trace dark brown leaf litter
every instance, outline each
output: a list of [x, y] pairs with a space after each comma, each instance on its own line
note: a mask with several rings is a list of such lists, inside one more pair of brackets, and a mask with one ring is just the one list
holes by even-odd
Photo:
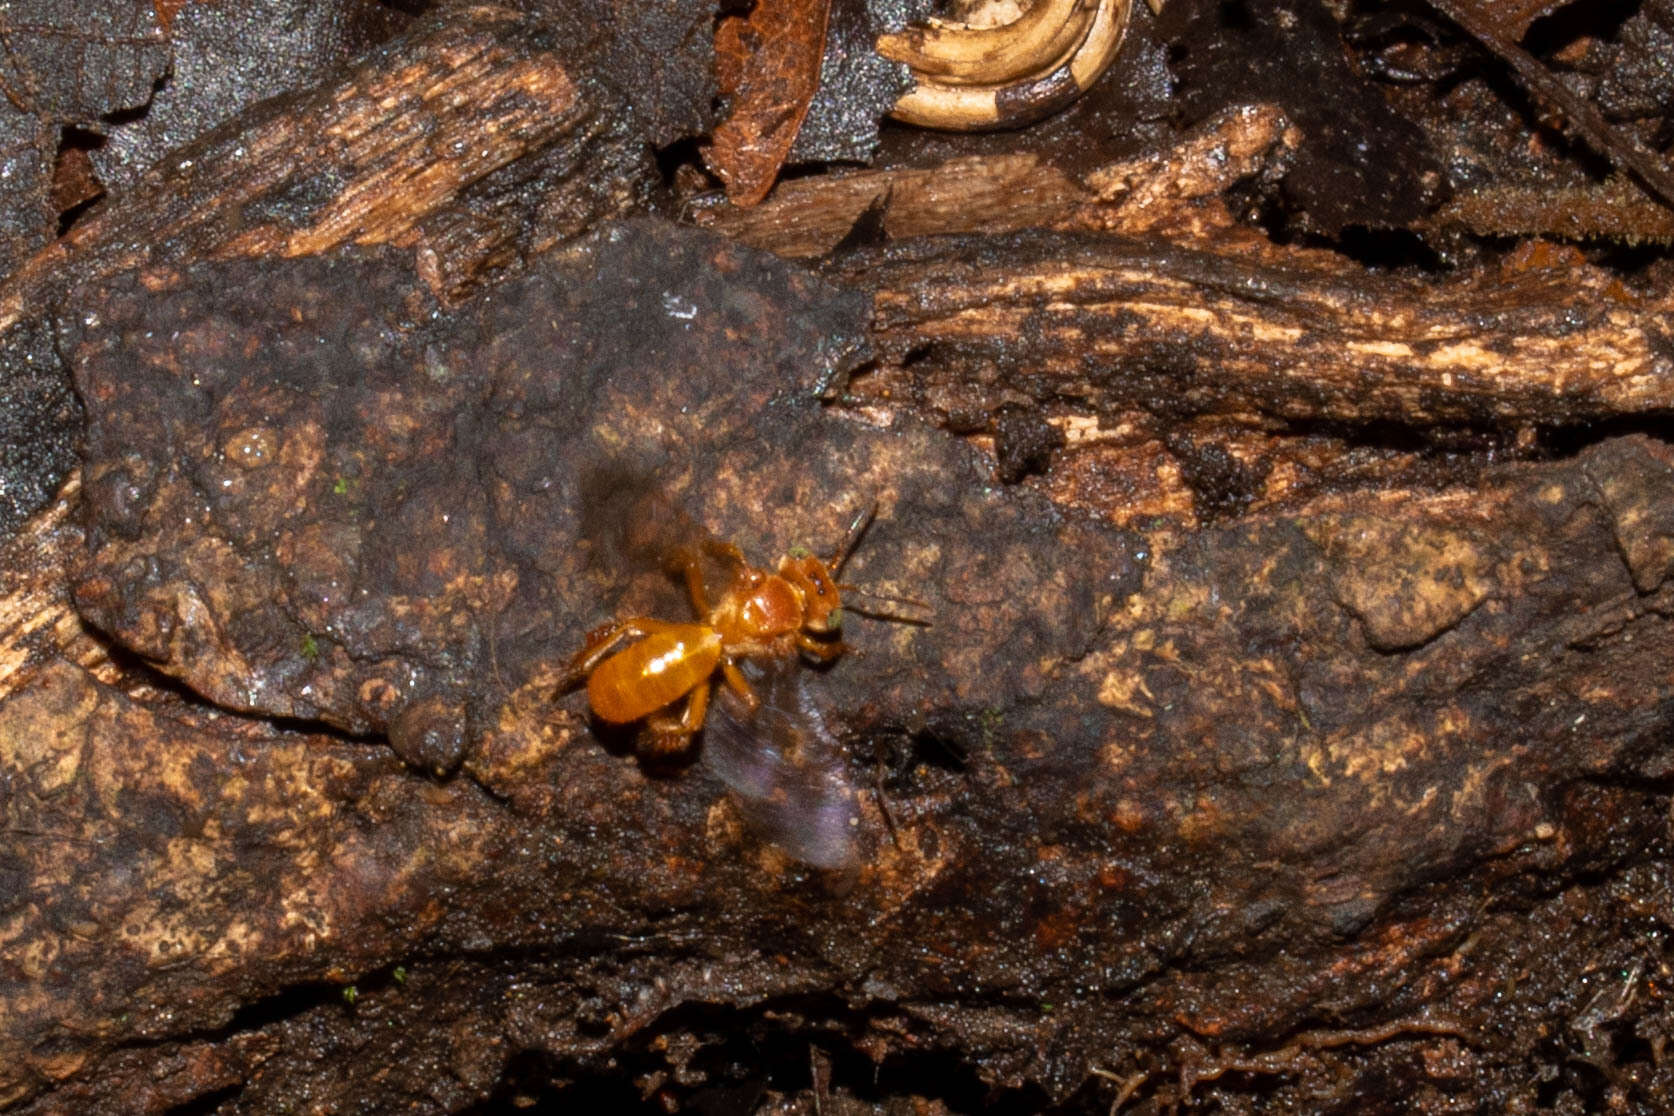
[[1180, 83], [1173, 111], [1186, 120], [1199, 121], [1233, 102], [1277, 103], [1304, 134], [1293, 171], [1281, 183], [1285, 215], [1301, 231], [1337, 238], [1346, 227], [1402, 228], [1446, 198], [1442, 163], [1421, 129], [1391, 108], [1375, 86], [1357, 71], [1341, 44], [1341, 33], [1323, 4], [1285, 0], [1242, 0], [1226, 5], [1187, 0], [1164, 11], [1170, 37], [1177, 45], [1172, 67]]
[[81, 412], [56, 351], [51, 324], [44, 321], [32, 321], [14, 328], [0, 344], [0, 533], [4, 533], [48, 502], [64, 475], [72, 469], [76, 460], [75, 441], [81, 425]]
[[[920, 711], [1000, 707], [1040, 693], [1057, 664], [1085, 653], [1100, 616], [1137, 570], [1126, 536], [1058, 519], [1039, 498], [984, 487], [980, 460], [956, 442], [907, 421], [883, 427], [827, 414], [820, 396], [863, 354], [868, 303], [749, 250], [649, 223], [613, 227], [458, 316], [441, 314], [402, 269], [368, 257], [193, 268], [114, 282], [83, 296], [87, 309], [63, 336], [90, 414], [85, 485], [92, 560], [77, 589], [86, 616], [217, 703], [244, 711], [327, 722], [352, 733], [386, 732], [404, 758], [443, 771], [478, 749], [512, 691], [562, 668], [587, 628], [616, 611], [624, 573], [590, 563], [578, 516], [585, 477], [604, 466], [652, 475], [712, 531], [766, 562], [795, 543], [830, 549], [856, 510], [878, 501], [879, 519], [846, 575], [858, 583], [926, 601], [938, 619], [932, 629], [862, 631], [865, 660], [832, 673], [833, 696], [897, 724], [913, 724]], [[985, 662], [1017, 662], [1014, 675], [989, 678]]]
[[636, 133], [659, 149], [705, 132], [713, 124], [716, 87], [713, 35], [720, 7], [716, 0], [667, 0], [651, 5], [632, 0], [526, 0], [516, 6], [537, 15], [557, 32], [567, 56], [589, 59], [585, 69], [618, 89], [630, 106]]
[[[77, 600], [93, 620], [218, 704], [388, 734], [408, 761], [436, 768], [461, 758], [497, 801], [471, 796], [473, 893], [436, 910], [415, 903], [443, 956], [429, 1008], [378, 983], [383, 1010], [412, 1026], [368, 1028], [326, 1002], [211, 1045], [273, 1041], [252, 1107], [321, 1088], [326, 1040], [370, 1042], [405, 1082], [458, 1066], [466, 1090], [571, 1075], [604, 1059], [686, 1075], [697, 1052], [727, 1049], [692, 1003], [715, 1005], [743, 1029], [840, 1019], [846, 1039], [887, 1064], [913, 1051], [955, 1049], [989, 1084], [1041, 1090], [1042, 1100], [1123, 1074], [1159, 1105], [1208, 1096], [1247, 1105], [1250, 1074], [1281, 1095], [1377, 1096], [1392, 1074], [1486, 1101], [1595, 1095], [1573, 1076], [1571, 1050], [1649, 1103], [1674, 1097], [1674, 1080], [1611, 1038], [1659, 959], [1657, 895], [1674, 467], [1665, 448], [1645, 438], [1606, 442], [1571, 461], [1485, 471], [1479, 488], [1332, 497], [1188, 534], [1134, 536], [1067, 519], [1027, 492], [992, 488], [985, 465], [960, 444], [879, 405], [834, 411], [819, 398], [860, 355], [867, 309], [862, 300], [739, 247], [646, 223], [609, 228], [474, 307], [443, 314], [389, 261], [374, 257], [182, 268], [90, 292], [91, 318], [65, 325], [93, 422], [87, 471], [90, 560]], [[917, 747], [856, 799], [861, 855], [854, 869], [815, 885], [753, 839], [702, 773], [651, 779], [582, 731], [576, 697], [552, 706], [552, 680], [589, 624], [671, 596], [659, 578], [619, 567], [586, 527], [588, 479], [603, 465], [650, 477], [706, 527], [766, 559], [793, 542], [829, 546], [856, 507], [877, 499], [880, 520], [857, 554], [849, 577], [930, 604], [931, 628], [854, 621], [856, 651], [809, 683], [850, 748], [860, 783], [891, 738]], [[348, 957], [361, 973], [399, 960], [410, 930], [389, 925]], [[1548, 964], [1616, 965], [1622, 976], [1581, 995]], [[1652, 938], [1600, 935], [1596, 927], [1652, 919]], [[275, 987], [278, 969], [224, 994], [228, 1004]], [[378, 920], [387, 895], [336, 926], [355, 941], [357, 919]]]
[[164, 33], [150, 0], [16, 0], [0, 16], [0, 31], [7, 45], [0, 75], [10, 104], [46, 118], [65, 121], [89, 121], [106, 114], [144, 104], [168, 63]]
[[721, 21], [716, 34], [716, 63], [721, 92], [729, 101], [728, 116], [714, 128], [704, 155], [707, 166], [725, 182], [729, 199], [740, 205], [753, 205], [768, 194], [793, 144], [820, 82], [821, 66], [831, 0], [764, 0], [746, 14], [729, 15]]

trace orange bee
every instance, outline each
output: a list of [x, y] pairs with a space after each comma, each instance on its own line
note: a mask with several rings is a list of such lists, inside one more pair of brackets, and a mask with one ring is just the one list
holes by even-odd
[[[585, 677], [590, 707], [602, 721], [625, 725], [644, 720], [653, 751], [679, 751], [704, 725], [716, 674], [750, 713], [760, 702], [739, 666], [740, 661], [787, 661], [801, 654], [825, 663], [847, 650], [841, 641], [842, 603], [837, 575], [871, 518], [871, 510], [858, 515], [842, 545], [829, 561], [797, 548], [782, 557], [773, 573], [749, 564], [736, 546], [712, 538], [676, 549], [670, 563], [683, 578], [697, 621], [673, 622], [647, 617], [628, 617], [592, 630], [569, 668], [570, 685]], [[702, 569], [703, 555], [719, 560], [731, 572], [719, 598], [711, 602]], [[667, 710], [683, 698], [685, 703], [677, 715]], [[618, 645], [628, 637], [638, 640], [618, 650]]]

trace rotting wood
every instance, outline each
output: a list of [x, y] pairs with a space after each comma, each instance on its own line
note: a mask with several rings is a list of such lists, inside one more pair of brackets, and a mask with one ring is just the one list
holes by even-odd
[[[480, 5], [422, 23], [348, 69], [338, 82], [258, 106], [167, 159], [136, 186], [22, 265], [0, 289], [0, 334], [47, 304], [64, 277], [110, 274], [153, 260], [305, 255], [347, 244], [398, 244], [420, 252], [440, 295], [458, 294], [488, 268], [536, 251], [639, 203], [650, 167], [615, 93], [566, 67], [539, 21], [508, 8]], [[547, 177], [540, 191], [518, 191], [519, 184]]]
[[[1484, 470], [1480, 487], [1383, 486], [1187, 531], [1176, 522], [1124, 536], [1086, 529], [1026, 491], [989, 484], [980, 462], [916, 421], [912, 400], [866, 395], [785, 435], [786, 410], [756, 411], [741, 368], [685, 370], [662, 384], [631, 358], [618, 375], [638, 423], [689, 440], [704, 468], [684, 480], [690, 497], [742, 530], [786, 530], [765, 477], [809, 479], [822, 505], [912, 480], [897, 536], [862, 554], [872, 573], [939, 602], [934, 636], [856, 631], [871, 646], [820, 680], [856, 746], [917, 735], [921, 749], [882, 774], [861, 818], [872, 855], [853, 879], [817, 881], [751, 839], [702, 772], [655, 779], [581, 732], [575, 708], [554, 710], [550, 681], [509, 654], [473, 682], [496, 709], [463, 777], [437, 782], [398, 764], [380, 743], [284, 731], [158, 691], [143, 702], [53, 658], [56, 644], [92, 666], [101, 652], [66, 610], [58, 567], [79, 544], [59, 505], [16, 541], [40, 571], [1, 616], [34, 629], [34, 656], [0, 655], [3, 724], [10, 833], [23, 850], [4, 954], [28, 985], [6, 1012], [0, 1096], [34, 1108], [167, 1108], [233, 1090], [252, 1109], [325, 1096], [466, 1107], [496, 1093], [517, 1052], [538, 1052], [548, 1073], [697, 1075], [718, 1031], [768, 1028], [897, 1061], [952, 1049], [986, 1082], [1063, 1098], [1092, 1075], [1163, 1061], [1151, 1098], [1184, 1103], [1230, 1072], [1300, 1076], [1311, 1089], [1430, 1073], [1514, 1099], [1539, 1097], [1529, 1066], [1585, 1056], [1609, 1065], [1611, 1005], [1646, 996], [1637, 932], [1674, 890], [1659, 867], [1624, 852], [1664, 839], [1665, 705], [1674, 468], [1658, 442], [1616, 439], [1569, 460]], [[1347, 358], [1329, 362], [1328, 327], [1360, 324], [1347, 280], [1310, 256], [1287, 272], [1240, 240], [1194, 255], [1081, 230], [983, 244], [1013, 314], [1110, 316], [1114, 295], [1146, 282], [1136, 328], [1179, 346], [1183, 321], [1200, 329], [1210, 401], [1222, 358], [1234, 369], [1222, 418], [1247, 439], [1277, 439], [1264, 417], [1345, 414]], [[976, 354], [1005, 367], [1064, 371], [1062, 336], [1043, 341], [926, 276], [950, 265], [946, 242], [878, 250], [879, 340], [896, 349], [939, 344], [894, 381]], [[1405, 421], [1537, 421], [1648, 405], [1649, 394], [1576, 399], [1526, 374], [1501, 394], [1405, 395], [1390, 363], [1376, 407]], [[1192, 293], [1254, 320], [1288, 315], [1318, 330], [1327, 388], [1287, 402], [1305, 373], [1232, 354], [1237, 334], [1183, 315]], [[1174, 415], [1166, 376], [1148, 396], [1113, 381], [1082, 397], [1089, 415]], [[1564, 296], [1543, 273], [1510, 291], [1540, 300], [1485, 320], [1529, 329]], [[1122, 554], [1136, 561], [1100, 608], [1078, 611], [1068, 588], [1110, 572]], [[597, 583], [560, 585], [561, 618], [577, 628], [599, 618]], [[1649, 328], [1629, 297], [1581, 340]], [[704, 399], [752, 437], [702, 441]], [[1575, 972], [1612, 974], [1577, 1005]], [[1638, 1087], [1667, 1097], [1667, 1074]]]
[[[828, 274], [874, 292], [881, 376], [899, 402], [914, 383], [969, 384], [997, 363], [1021, 370], [1031, 392], [1107, 417], [1145, 411], [1177, 421], [1207, 414], [1248, 422], [1438, 425], [1475, 424], [1504, 430], [1666, 412], [1674, 398], [1674, 341], [1665, 324], [1674, 303], [1664, 291], [1637, 291], [1573, 255], [1431, 280], [1372, 274], [1327, 251], [1273, 246], [1233, 223], [1221, 195], [1233, 181], [1282, 169], [1293, 139], [1277, 111], [1256, 107], [1223, 115], [1170, 152], [1102, 169], [1077, 181], [1028, 155], [964, 161], [940, 167], [816, 178], [789, 183], [756, 210], [699, 209], [696, 222], [787, 256], [832, 249], [869, 205], [879, 205], [884, 243], [843, 254], [823, 266]], [[911, 374], [893, 375], [892, 366], [908, 359]]]
[[1020, 234], [1006, 250], [990, 242], [920, 242], [866, 251], [835, 264], [835, 271], [876, 292], [876, 343], [894, 360], [913, 358], [917, 377], [1000, 360], [1024, 369], [1055, 396], [1078, 399], [1092, 411], [1153, 410], [1176, 416], [1255, 413], [1286, 421], [1397, 422], [1417, 427], [1435, 424], [1563, 424], [1666, 411], [1674, 397], [1674, 347], [1665, 326], [1674, 304], [1665, 293], [1638, 294], [1607, 273], [1584, 265], [1423, 281], [1314, 267], [1305, 255], [1279, 264], [1182, 246], [1068, 235]]
[[[1270, 105], [1249, 105], [1222, 112], [1170, 147], [1096, 169], [1078, 178], [1033, 154], [969, 157], [930, 167], [839, 173], [781, 183], [764, 203], [744, 209], [712, 198], [690, 208], [693, 223], [791, 258], [822, 256], [840, 244], [871, 207], [878, 208], [879, 235], [895, 239], [978, 232], [991, 237], [1030, 228], [1093, 229], [1119, 235], [1159, 235], [1203, 239], [1213, 230], [1231, 243], [1232, 220], [1221, 195], [1238, 180], [1279, 174], [1298, 140], [1283, 113]], [[1260, 240], [1242, 237], [1245, 251], [1259, 251]]]
[[[1081, 656], [1032, 679], [1000, 679], [950, 643], [949, 681], [1026, 687], [1029, 699], [980, 712], [994, 692], [938, 700], [944, 738], [967, 755], [959, 770], [920, 765], [890, 776], [888, 799], [861, 799], [865, 861], [846, 878], [816, 880], [749, 838], [723, 796], [698, 772], [657, 780], [587, 738], [537, 681], [507, 702], [473, 764], [496, 793], [465, 777], [437, 783], [402, 765], [380, 743], [289, 732], [160, 696], [144, 704], [51, 660], [0, 707], [19, 905], [0, 930], [12, 968], [0, 1047], [5, 1097], [108, 1110], [135, 1094], [162, 1108], [235, 1085], [257, 1107], [328, 1087], [389, 1098], [426, 1096], [435, 1064], [449, 1064], [448, 1108], [482, 1098], [519, 1047], [596, 1065], [638, 1049], [690, 1001], [734, 1012], [828, 995], [862, 1005], [834, 1016], [880, 1056], [953, 1045], [999, 1083], [1069, 1091], [1113, 1054], [1165, 1050], [1200, 1083], [1237, 1064], [1283, 1069], [1295, 1048], [1340, 1067], [1314, 1032], [1321, 1011], [1381, 1021], [1360, 1031], [1398, 1059], [1462, 1035], [1481, 1072], [1497, 1079], [1536, 1056], [1565, 992], [1541, 967], [1551, 939], [1530, 939], [1517, 919], [1483, 919], [1481, 892], [1500, 880], [1603, 870], [1622, 834], [1655, 832], [1663, 815], [1631, 782], [1665, 773], [1655, 682], [1674, 647], [1667, 518], [1674, 468], [1654, 444], [1628, 439], [1562, 464], [1505, 469], [1483, 490], [1340, 497], [1302, 513], [1144, 539], [1152, 572]], [[908, 693], [888, 640], [857, 631], [865, 658], [819, 683], [851, 722], [896, 716]], [[1571, 893], [1526, 916], [1559, 924], [1632, 915], [1607, 903], [1584, 914]], [[979, 577], [944, 584], [975, 624], [995, 609]], [[1504, 988], [1514, 977], [1532, 1013], [1508, 1020]], [[288, 1010], [238, 1021], [240, 1008], [279, 996]], [[710, 498], [749, 502], [760, 493], [709, 486]], [[319, 1043], [352, 1043], [351, 1063], [322, 1055]], [[924, 460], [922, 443], [905, 445], [897, 469]]]
[[[477, 4], [433, 16], [317, 87], [258, 104], [162, 161], [132, 189], [105, 202], [0, 283], [0, 363], [25, 375], [11, 390], [27, 393], [18, 414], [41, 417], [5, 434], [34, 442], [31, 454], [67, 470], [74, 438], [64, 417], [75, 411], [50, 341], [52, 316], [66, 312], [73, 283], [143, 265], [243, 256], [274, 257], [322, 252], [344, 245], [391, 245], [411, 252], [429, 290], [444, 303], [461, 298], [484, 278], [597, 223], [643, 206], [656, 170], [622, 93], [600, 80], [569, 40], [554, 40], [542, 20], [505, 8]], [[63, 476], [8, 477], [17, 487], [12, 507], [0, 503], [0, 526], [9, 529], [57, 486]]]
[[0, 704], [5, 702], [29, 683], [41, 666], [61, 658], [110, 678], [108, 648], [85, 628], [69, 599], [67, 574], [81, 562], [82, 538], [72, 519], [80, 491], [79, 472], [67, 482], [54, 504], [31, 519], [24, 529], [0, 545], [0, 568], [8, 573], [0, 599]]
[[[189, 147], [18, 269], [0, 288], [0, 335], [49, 307], [63, 308], [67, 285], [155, 260], [314, 254], [347, 244], [392, 244], [414, 250], [418, 273], [439, 298], [457, 297], [489, 271], [639, 204], [651, 169], [614, 93], [582, 74], [572, 74], [553, 49], [543, 24], [508, 8], [480, 5], [425, 22], [347, 70], [338, 82], [251, 111]], [[72, 474], [58, 499], [9, 542], [0, 620], [0, 696], [19, 685], [30, 650], [57, 644], [74, 661], [94, 668], [106, 658], [100, 643], [86, 639], [65, 598], [63, 581], [79, 543], [67, 521], [81, 488]], [[550, 175], [540, 190], [514, 187]]]

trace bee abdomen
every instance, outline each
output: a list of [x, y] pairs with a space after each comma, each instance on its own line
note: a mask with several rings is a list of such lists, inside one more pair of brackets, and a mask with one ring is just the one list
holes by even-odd
[[672, 625], [649, 635], [606, 659], [589, 676], [587, 686], [590, 704], [600, 719], [615, 723], [633, 722], [682, 697], [710, 676], [719, 664], [723, 640], [719, 631], [705, 624]]

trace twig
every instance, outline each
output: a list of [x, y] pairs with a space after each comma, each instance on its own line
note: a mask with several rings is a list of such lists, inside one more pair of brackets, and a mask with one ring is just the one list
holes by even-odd
[[1609, 124], [1595, 106], [1566, 87], [1548, 68], [1522, 48], [1499, 33], [1490, 20], [1466, 0], [1429, 0], [1431, 7], [1447, 17], [1511, 67], [1528, 89], [1558, 106], [1581, 137], [1599, 153], [1632, 173], [1653, 196], [1674, 209], [1674, 175], [1657, 154], [1646, 150]]

